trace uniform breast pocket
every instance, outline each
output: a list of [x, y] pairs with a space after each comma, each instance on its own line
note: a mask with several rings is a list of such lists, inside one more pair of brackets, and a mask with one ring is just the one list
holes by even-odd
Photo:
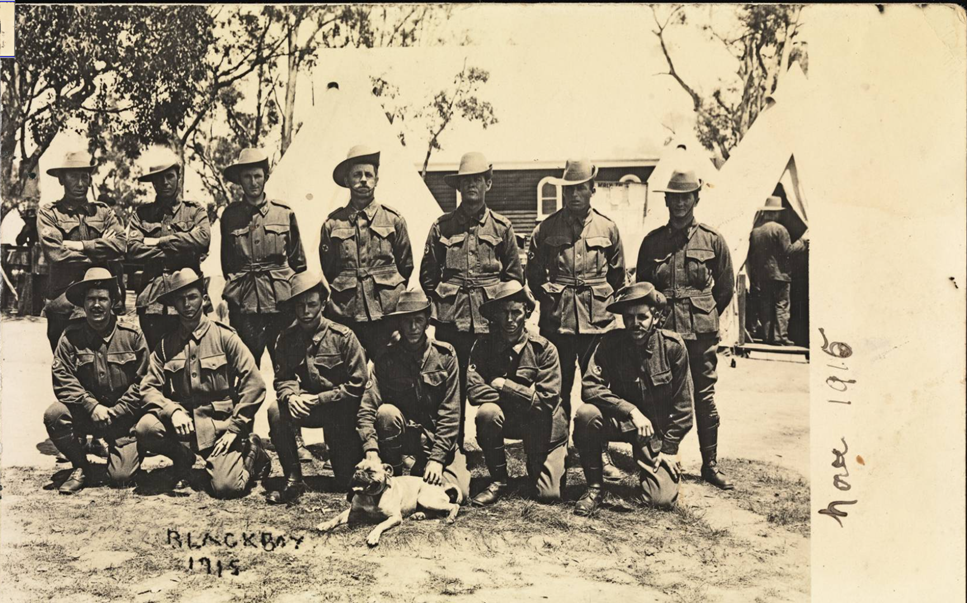
[[586, 239], [587, 251], [587, 260], [585, 270], [589, 276], [606, 273], [608, 262], [607, 254], [608, 250], [611, 246], [611, 240], [606, 237], [590, 237]]
[[78, 353], [76, 360], [76, 369], [78, 376], [82, 378], [85, 382], [93, 382], [91, 381], [95, 376], [95, 357], [93, 353]]
[[355, 265], [356, 251], [356, 233], [354, 228], [334, 228], [330, 236], [335, 248], [334, 251], [342, 258], [349, 260]]
[[264, 227], [266, 234], [266, 250], [269, 255], [285, 255], [289, 238], [289, 232], [290, 228], [289, 224], [283, 223], [266, 223]]
[[438, 370], [434, 371], [428, 371], [421, 374], [421, 380], [424, 387], [428, 388], [428, 391], [441, 392], [445, 389], [446, 385], [447, 372], [443, 370]]
[[112, 380], [112, 386], [118, 388], [125, 388], [136, 379], [139, 366], [137, 354], [133, 352], [123, 352], [119, 353], [112, 353], [107, 355], [107, 361]]
[[715, 257], [714, 251], [710, 249], [687, 249], [685, 253], [686, 257], [686, 267], [689, 283], [693, 287], [702, 289], [706, 287], [711, 279], [711, 274], [709, 264]]
[[464, 248], [467, 235], [466, 233], [458, 233], [448, 237], [441, 237], [440, 242], [446, 249], [445, 267], [449, 269], [463, 271], [467, 269], [467, 260], [466, 253]]
[[60, 229], [62, 231], [64, 240], [73, 240], [76, 232], [78, 231], [81, 222], [75, 218], [69, 218], [58, 221], [57, 225]]
[[91, 239], [100, 238], [104, 235], [107, 228], [107, 224], [105, 220], [91, 218], [85, 221], [87, 226], [89, 235]]
[[370, 227], [373, 235], [373, 242], [377, 244], [377, 249], [374, 250], [374, 260], [381, 262], [391, 263], [396, 262], [393, 253], [393, 237], [395, 230], [393, 226], [374, 226]]
[[240, 257], [247, 258], [251, 258], [250, 231], [248, 227], [231, 230], [229, 233], [233, 248], [236, 254]]
[[340, 355], [334, 354], [317, 354], [313, 360], [313, 366], [316, 377], [319, 381], [318, 386], [324, 390], [330, 389], [337, 385], [346, 382], [346, 369], [344, 361]]
[[203, 385], [207, 387], [209, 392], [227, 391], [229, 388], [229, 376], [228, 372], [227, 357], [223, 354], [200, 358], [201, 373], [202, 371], [201, 380]]
[[498, 258], [498, 247], [501, 242], [501, 238], [493, 234], [485, 233], [480, 233], [478, 236], [479, 243], [478, 252], [478, 258], [480, 270], [484, 272], [499, 272], [501, 264]]
[[656, 394], [661, 398], [668, 397], [671, 389], [672, 379], [672, 374], [670, 370], [660, 372], [650, 376], [651, 385], [654, 389]]

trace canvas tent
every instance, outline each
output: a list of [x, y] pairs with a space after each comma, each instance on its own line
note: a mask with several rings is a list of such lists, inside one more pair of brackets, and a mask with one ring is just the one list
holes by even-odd
[[[381, 151], [376, 200], [400, 211], [406, 220], [416, 266], [408, 287], [415, 287], [424, 245], [430, 228], [442, 211], [422, 180], [392, 129], [384, 112], [367, 88], [346, 83], [342, 81], [329, 83], [325, 94], [316, 97], [316, 103], [281, 160], [272, 171], [266, 186], [266, 194], [291, 206], [296, 214], [309, 269], [320, 271], [319, 247], [322, 223], [333, 210], [348, 204], [349, 190], [336, 185], [332, 178], [332, 171], [353, 145], [364, 144], [377, 148]], [[220, 300], [224, 285], [219, 258], [220, 242], [219, 228], [216, 222], [212, 235], [211, 253], [202, 266], [204, 273], [213, 278], [208, 292], [216, 305]]]
[[[722, 234], [730, 249], [734, 271], [737, 277], [744, 266], [748, 251], [749, 237], [758, 210], [780, 183], [785, 192], [788, 205], [802, 223], [808, 228], [808, 206], [802, 181], [801, 161], [797, 162], [796, 151], [803, 136], [808, 134], [808, 124], [804, 123], [803, 114], [798, 108], [809, 102], [812, 90], [797, 62], [788, 71], [780, 89], [772, 96], [766, 109], [762, 111], [717, 175], [715, 186], [704, 190], [696, 214], [699, 220], [715, 228]], [[722, 346], [734, 346], [738, 340], [737, 301], [735, 298], [721, 321]]]

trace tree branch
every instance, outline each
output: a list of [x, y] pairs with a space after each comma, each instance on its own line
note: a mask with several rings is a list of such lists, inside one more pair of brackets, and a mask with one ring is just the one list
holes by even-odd
[[698, 93], [685, 82], [676, 71], [673, 61], [668, 50], [664, 36], [664, 32], [670, 21], [673, 16], [683, 8], [680, 6], [676, 7], [669, 16], [664, 25], [659, 23], [654, 7], [652, 5], [651, 9], [654, 20], [658, 29], [652, 32], [659, 38], [660, 46], [669, 68], [668, 75], [674, 78], [683, 89], [691, 97], [693, 104], [693, 108], [696, 112], [701, 108], [702, 100]]

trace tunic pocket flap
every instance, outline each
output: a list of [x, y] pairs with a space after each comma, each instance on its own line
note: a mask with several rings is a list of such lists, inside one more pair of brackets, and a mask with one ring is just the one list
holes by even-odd
[[435, 289], [435, 294], [438, 298], [443, 299], [454, 297], [459, 290], [459, 286], [449, 282], [440, 282]]
[[436, 371], [431, 371], [422, 373], [422, 379], [427, 385], [435, 387], [442, 385], [446, 380], [447, 371], [441, 370]]
[[611, 246], [611, 240], [606, 237], [590, 237], [586, 239], [588, 247], [595, 248], [607, 248]]
[[357, 288], [357, 281], [354, 275], [349, 274], [347, 275], [340, 275], [336, 277], [330, 285], [331, 289], [335, 291], [341, 292]]
[[244, 236], [248, 235], [250, 231], [249, 228], [245, 227], [246, 228], [241, 228], [229, 231], [232, 236]]
[[225, 400], [223, 401], [213, 401], [212, 406], [214, 410], [213, 415], [213, 419], [223, 419], [226, 417], [231, 415], [233, 411], [234, 405], [233, 401], [229, 400]]
[[708, 249], [686, 249], [685, 254], [687, 258], [703, 262], [709, 261], [715, 257], [715, 251]]
[[277, 234], [282, 234], [288, 232], [290, 228], [289, 224], [279, 223], [268, 223], [264, 225], [266, 231]]
[[653, 385], [656, 386], [665, 385], [671, 383], [672, 375], [671, 370], [651, 375], [651, 380]]
[[92, 363], [94, 362], [94, 354], [87, 353], [89, 354], [77, 354], [76, 366], [79, 366]]
[[334, 228], [330, 236], [331, 238], [343, 240], [355, 237], [355, 229], [351, 228]]
[[709, 315], [716, 307], [714, 299], [711, 295], [692, 296], [690, 299], [692, 305], [696, 310]]
[[545, 244], [552, 247], [560, 247], [564, 246], [569, 245], [573, 242], [571, 238], [565, 236], [559, 235], [554, 236], [548, 236], [544, 243]]
[[492, 246], [497, 246], [501, 241], [500, 237], [489, 234], [482, 234], [478, 234], [478, 239], [483, 242], [487, 243]]
[[379, 285], [393, 287], [403, 283], [404, 281], [403, 277], [398, 273], [394, 272], [395, 273], [373, 274], [374, 282]]
[[317, 354], [314, 360], [315, 364], [328, 370], [331, 370], [344, 362], [340, 355], [332, 354]]
[[440, 236], [440, 241], [443, 245], [449, 247], [457, 245], [463, 242], [466, 238], [466, 233], [457, 233], [449, 237]]
[[107, 356], [107, 362], [114, 364], [119, 364], [121, 365], [137, 361], [137, 354], [134, 352], [122, 352], [118, 353], [109, 353]]
[[222, 354], [199, 359], [201, 368], [207, 370], [215, 370], [227, 364], [227, 359], [226, 355]]
[[393, 226], [370, 226], [371, 230], [378, 236], [385, 239], [389, 237], [393, 234], [395, 230]]
[[604, 283], [606, 284], [592, 285], [593, 295], [598, 298], [606, 299], [611, 297], [614, 291], [610, 284]]
[[165, 362], [164, 367], [164, 371], [168, 373], [176, 373], [184, 370], [185, 366], [185, 361], [182, 357], [178, 359], [173, 359]]

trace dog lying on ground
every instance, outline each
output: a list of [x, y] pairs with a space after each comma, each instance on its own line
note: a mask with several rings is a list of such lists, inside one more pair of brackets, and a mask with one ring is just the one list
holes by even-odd
[[351, 485], [354, 496], [350, 508], [332, 519], [315, 527], [319, 532], [328, 532], [344, 524], [367, 520], [380, 522], [367, 536], [367, 544], [371, 547], [377, 546], [381, 535], [388, 530], [400, 524], [404, 518], [413, 515], [413, 519], [424, 519], [427, 513], [446, 514], [446, 523], [452, 523], [458, 514], [459, 505], [452, 502], [444, 487], [426, 484], [421, 477], [409, 476], [394, 477], [391, 464], [381, 464], [377, 461], [364, 459], [356, 466]]

